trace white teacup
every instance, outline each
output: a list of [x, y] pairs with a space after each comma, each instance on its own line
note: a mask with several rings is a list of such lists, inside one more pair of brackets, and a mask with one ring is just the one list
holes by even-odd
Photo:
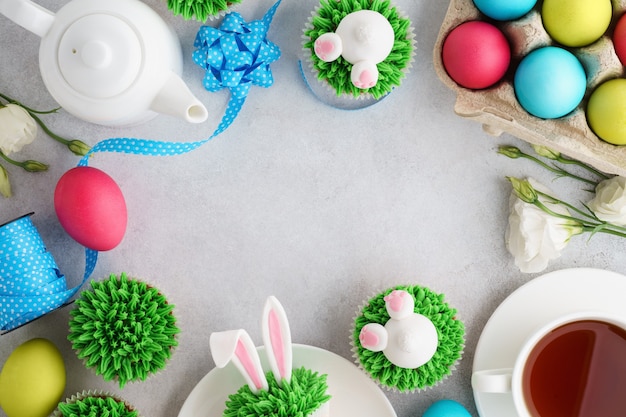
[[480, 370], [472, 374], [472, 386], [475, 391], [483, 393], [511, 394], [519, 417], [557, 417], [566, 416], [591, 417], [626, 416], [626, 322], [626, 317], [619, 317], [608, 313], [587, 311], [574, 313], [557, 318], [537, 329], [524, 342], [517, 355], [513, 368]]

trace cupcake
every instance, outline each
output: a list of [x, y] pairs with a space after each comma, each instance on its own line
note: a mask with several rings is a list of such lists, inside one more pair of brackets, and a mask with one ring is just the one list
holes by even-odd
[[83, 359], [87, 367], [92, 368], [107, 381], [116, 379], [122, 389], [128, 381], [145, 380], [148, 376], [164, 368], [176, 345], [179, 329], [176, 325], [176, 320], [172, 312], [174, 308], [158, 290], [136, 279], [129, 278], [123, 272], [120, 277], [113, 274], [107, 279], [100, 282], [92, 281], [89, 289], [82, 292], [70, 314], [70, 330], [68, 338], [79, 359]]
[[217, 18], [224, 15], [233, 6], [240, 4], [242, 0], [167, 0], [167, 8], [175, 15], [180, 15], [186, 20], [194, 19], [200, 22], [203, 22]]
[[59, 403], [57, 408], [52, 415], [52, 417], [86, 417], [99, 416], [122, 417], [139, 417], [138, 412], [127, 402], [110, 394], [99, 391], [85, 391], [75, 395], [63, 402]]
[[367, 301], [360, 309], [355, 319], [351, 337], [355, 362], [376, 382], [383, 387], [401, 392], [410, 392], [435, 386], [450, 374], [461, 357], [464, 346], [465, 325], [456, 317], [457, 312], [443, 301], [445, 297], [421, 286], [399, 286], [380, 293]]
[[211, 333], [210, 346], [212, 356], [217, 367], [221, 368], [232, 362], [244, 378], [246, 384], [241, 386], [236, 392], [228, 396], [223, 414], [224, 417], [246, 416], [251, 417], [276, 417], [285, 415], [307, 417], [325, 417], [329, 415], [329, 403], [330, 397], [327, 392], [327, 375], [302, 367], [292, 370], [292, 350], [290, 329], [284, 309], [275, 297], [269, 297], [263, 310], [262, 332], [268, 361], [271, 371], [266, 373], [262, 369], [259, 355], [248, 333], [243, 329]]
[[410, 66], [414, 51], [413, 34], [410, 20], [402, 16], [389, 0], [321, 0], [320, 4], [313, 13], [304, 30], [304, 50], [312, 70], [319, 81], [326, 85], [338, 96], [345, 96], [353, 98], [369, 98], [380, 99], [399, 86]]

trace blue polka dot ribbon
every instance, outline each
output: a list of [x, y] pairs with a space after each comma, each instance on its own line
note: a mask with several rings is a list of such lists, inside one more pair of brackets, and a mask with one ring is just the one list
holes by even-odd
[[80, 285], [70, 289], [67, 288], [65, 277], [60, 271], [52, 255], [48, 252], [40, 235], [31, 220], [29, 214], [0, 226], [0, 285], [0, 331], [7, 331], [12, 330], [49, 312], [65, 304], [73, 296], [92, 273], [97, 261], [97, 252], [87, 249], [85, 274]]

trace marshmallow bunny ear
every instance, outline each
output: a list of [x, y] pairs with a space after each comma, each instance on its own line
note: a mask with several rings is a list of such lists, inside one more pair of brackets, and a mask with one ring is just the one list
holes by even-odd
[[210, 348], [215, 363], [217, 367], [221, 368], [232, 362], [245, 378], [246, 382], [253, 393], [258, 394], [259, 390], [268, 390], [268, 384], [261, 366], [260, 359], [255, 347], [248, 333], [244, 329], [212, 333], [210, 337]]
[[291, 335], [289, 325], [285, 311], [279, 301], [275, 297], [269, 296], [264, 306], [262, 328], [263, 340], [265, 345], [271, 369], [278, 384], [282, 386], [282, 380], [289, 382], [291, 378], [292, 366], [292, 354]]

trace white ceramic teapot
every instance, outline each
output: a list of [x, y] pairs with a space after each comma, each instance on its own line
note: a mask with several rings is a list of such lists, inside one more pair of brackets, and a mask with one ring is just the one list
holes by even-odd
[[182, 70], [182, 52], [178, 38], [170, 26], [150, 7], [138, 0], [71, 0], [55, 14], [29, 0], [0, 0], [0, 13], [42, 38], [39, 53], [40, 69], [44, 83], [57, 102], [70, 113], [80, 118], [97, 124], [119, 126], [144, 122], [161, 113], [177, 116], [194, 123], [204, 122], [208, 116], [206, 108], [193, 95], [180, 77]]

